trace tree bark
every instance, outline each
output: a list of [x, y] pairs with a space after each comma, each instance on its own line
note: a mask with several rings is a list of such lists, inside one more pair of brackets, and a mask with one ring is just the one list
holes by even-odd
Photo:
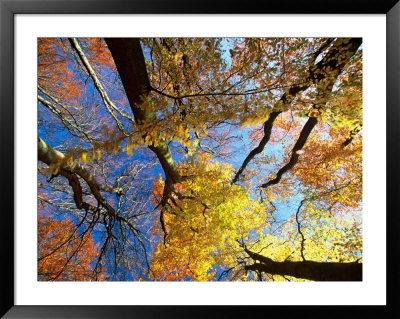
[[95, 176], [91, 174], [88, 170], [75, 161], [70, 163], [68, 161], [63, 153], [56, 150], [51, 147], [40, 138], [38, 138], [38, 159], [49, 166], [53, 164], [58, 165], [60, 170], [64, 170], [71, 173], [76, 174], [83, 178], [90, 187], [98, 190], [102, 190], [109, 193], [115, 193], [120, 194], [120, 189], [116, 188], [116, 189], [105, 185], [101, 185], [101, 184], [97, 182]]
[[362, 263], [352, 262], [348, 263], [330, 262], [300, 261], [289, 261], [277, 262], [267, 257], [252, 252], [245, 248], [245, 250], [256, 263], [244, 266], [246, 270], [251, 271], [264, 272], [272, 275], [291, 276], [298, 278], [316, 281], [362, 281]]
[[[143, 121], [156, 118], [155, 113], [148, 111], [145, 105], [151, 91], [151, 88], [146, 68], [144, 57], [139, 39], [135, 38], [106, 38], [105, 41], [110, 51], [121, 79], [123, 85], [134, 116], [137, 123], [141, 124]], [[182, 179], [178, 172], [168, 145], [166, 141], [158, 141], [158, 146], [150, 145], [149, 147], [157, 156], [160, 162], [166, 176], [166, 184], [173, 184], [178, 182]]]
[[38, 159], [48, 165], [54, 164], [58, 165], [58, 173], [67, 178], [74, 193], [74, 200], [78, 209], [90, 210], [94, 212], [98, 211], [98, 209], [92, 205], [83, 201], [83, 194], [81, 185], [79, 180], [78, 175], [86, 182], [99, 205], [103, 206], [107, 211], [107, 215], [116, 216], [117, 214], [113, 207], [105, 200], [100, 191], [101, 190], [111, 193], [120, 194], [120, 190], [99, 184], [93, 175], [80, 165], [77, 163], [68, 163], [64, 154], [48, 146], [42, 139], [38, 138]]

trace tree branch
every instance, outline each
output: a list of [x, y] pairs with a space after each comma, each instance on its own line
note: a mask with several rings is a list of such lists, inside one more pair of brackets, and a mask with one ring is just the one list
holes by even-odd
[[282, 111], [276, 111], [271, 113], [270, 114], [268, 119], [264, 124], [264, 135], [260, 142], [258, 146], [251, 151], [247, 156], [243, 162], [241, 166], [235, 175], [231, 183], [232, 184], [236, 183], [249, 163], [255, 156], [263, 151], [270, 138], [271, 133], [273, 125], [273, 123], [277, 117], [281, 112]]
[[115, 115], [113, 111], [114, 110], [123, 117], [127, 118], [131, 121], [133, 121], [132, 117], [125, 114], [120, 110], [115, 105], [110, 99], [107, 94], [95, 72], [80, 46], [76, 38], [68, 38], [69, 41], [72, 47], [77, 53], [81, 61], [85, 67], [102, 99], [107, 110], [114, 119], [119, 129], [127, 135], [129, 135], [125, 131], [122, 124]]
[[[37, 97], [39, 102], [57, 116], [72, 135], [80, 138], [81, 136], [75, 134], [71, 128], [72, 128], [78, 132], [88, 140], [86, 141], [93, 142], [93, 139], [88, 136], [88, 134], [81, 129], [74, 119], [75, 124], [73, 123], [67, 118], [63, 115], [61, 111], [58, 110], [56, 106], [52, 103], [46, 100], [42, 97], [39, 94]], [[41, 91], [40, 87], [39, 90]]]
[[120, 194], [121, 189], [117, 188], [112, 188], [108, 186], [102, 185], [96, 181], [95, 177], [86, 169], [78, 163], [69, 161], [63, 153], [56, 150], [52, 148], [48, 145], [40, 138], [38, 138], [38, 159], [44, 163], [48, 165], [54, 164], [55, 165], [59, 165], [59, 169], [68, 172], [78, 175], [84, 179], [91, 189], [100, 190], [107, 191], [105, 192]]
[[304, 235], [301, 230], [301, 222], [299, 221], [299, 217], [300, 211], [305, 201], [305, 199], [303, 199], [298, 207], [297, 211], [295, 216], [298, 230], [298, 232], [301, 236], [302, 240], [301, 241], [301, 247], [300, 251], [301, 255], [303, 261], [307, 261], [306, 260], [304, 256], [304, 245], [305, 239]]
[[300, 156], [298, 152], [303, 148], [312, 130], [318, 122], [317, 117], [310, 117], [304, 126], [300, 134], [298, 139], [291, 152], [292, 154], [289, 162], [278, 171], [276, 178], [273, 179], [265, 183], [260, 186], [262, 188], [266, 188], [273, 184], [277, 184], [281, 179], [283, 174], [295, 166]]
[[351, 130], [348, 138], [342, 143], [341, 147], [344, 148], [350, 144], [353, 140], [357, 133], [361, 131], [362, 127], [361, 125], [359, 126], [358, 126], [352, 130]]
[[[362, 42], [361, 38], [341, 39], [335, 41], [327, 40], [313, 55], [314, 61], [325, 48], [332, 44], [332, 46], [324, 57], [316, 64], [312, 63], [309, 68], [307, 77], [305, 82], [299, 85], [295, 85], [290, 88], [287, 93], [283, 94], [280, 100], [276, 103], [272, 109], [277, 109], [281, 104], [286, 105], [290, 105], [296, 96], [298, 94], [306, 90], [313, 84], [326, 85], [326, 83], [321, 83], [324, 79], [329, 79], [329, 92], [337, 77], [346, 64], [358, 49]], [[264, 135], [258, 146], [250, 152], [233, 178], [232, 183], [236, 183], [248, 164], [255, 156], [263, 151], [265, 146], [269, 141], [274, 121], [282, 111], [277, 110], [270, 113], [269, 119], [264, 124]], [[347, 44], [343, 45], [344, 41], [347, 41]]]
[[[346, 64], [356, 52], [361, 43], [361, 39], [347, 39], [349, 44], [341, 47], [339, 45], [343, 45], [344, 42], [339, 42], [337, 47], [334, 45], [330, 51], [318, 64], [323, 62], [324, 68], [318, 69], [312, 66], [310, 74], [317, 84], [318, 93], [317, 98], [319, 100], [325, 101], [331, 92], [339, 74], [340, 74]], [[318, 122], [317, 117], [309, 117], [301, 132], [297, 141], [292, 150], [291, 160], [277, 172], [277, 177], [261, 185], [260, 188], [265, 188], [278, 183], [281, 179], [283, 174], [294, 167], [298, 160], [300, 155], [299, 152], [304, 146], [313, 129]], [[326, 103], [314, 105], [313, 108], [317, 111], [321, 109]], [[340, 41], [344, 41], [341, 38]]]

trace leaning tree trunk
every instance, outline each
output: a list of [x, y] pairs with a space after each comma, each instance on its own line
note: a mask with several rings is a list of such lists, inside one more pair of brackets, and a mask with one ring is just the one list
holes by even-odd
[[245, 248], [245, 250], [255, 262], [254, 264], [245, 266], [245, 269], [248, 270], [267, 273], [272, 275], [291, 276], [298, 278], [316, 281], [362, 281], [362, 263], [353, 262], [349, 263], [329, 262], [301, 261], [288, 261], [278, 262], [266, 257], [250, 251]]
[[[144, 57], [139, 39], [135, 38], [106, 38], [105, 41], [110, 51], [121, 79], [124, 88], [133, 113], [136, 121], [139, 124], [146, 120], [156, 118], [155, 113], [149, 111], [143, 106], [150, 93], [150, 84], [146, 68]], [[158, 141], [158, 146], [150, 145], [149, 147], [157, 156], [160, 162], [166, 176], [166, 186], [178, 182], [182, 179], [179, 174], [166, 141]]]
[[[106, 38], [105, 41], [110, 51], [121, 79], [126, 94], [133, 114], [136, 122], [139, 125], [147, 120], [155, 120], [157, 115], [146, 108], [145, 104], [151, 92], [151, 88], [141, 45], [139, 39], [135, 38]], [[164, 207], [173, 189], [175, 183], [182, 181], [182, 176], [180, 176], [174, 161], [169, 147], [167, 141], [163, 140], [158, 140], [157, 145], [151, 144], [147, 147], [156, 154], [166, 176], [163, 197], [160, 204]], [[166, 242], [167, 231], [164, 220], [164, 210], [161, 210], [160, 217], [161, 227], [164, 233], [164, 246]]]

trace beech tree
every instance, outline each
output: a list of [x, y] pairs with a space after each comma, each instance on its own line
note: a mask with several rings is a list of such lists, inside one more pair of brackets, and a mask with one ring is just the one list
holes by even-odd
[[[85, 264], [85, 279], [75, 277], [71, 280], [183, 280], [216, 281], [221, 280], [362, 281], [362, 41], [358, 38], [108, 38], [40, 38], [38, 42], [38, 172], [39, 204], [46, 205], [45, 217], [39, 217], [39, 224], [55, 218], [65, 233], [62, 237], [67, 246], [79, 237], [90, 238], [93, 262]], [[68, 262], [54, 254], [51, 264], [67, 267]], [[38, 236], [38, 248], [45, 240]], [[57, 246], [53, 239], [46, 245]], [[84, 248], [77, 246], [76, 255]]]

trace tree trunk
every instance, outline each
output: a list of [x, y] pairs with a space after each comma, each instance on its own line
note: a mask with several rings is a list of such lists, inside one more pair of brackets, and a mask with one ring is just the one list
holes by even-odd
[[301, 261], [292, 261], [276, 262], [269, 258], [252, 252], [247, 249], [244, 250], [249, 254], [251, 258], [257, 262], [251, 265], [246, 265], [244, 269], [248, 270], [267, 273], [272, 275], [291, 276], [298, 278], [316, 281], [362, 281], [362, 263], [353, 262], [349, 263], [327, 262]]
[[[145, 104], [151, 91], [150, 84], [146, 68], [144, 57], [139, 39], [135, 38], [106, 38], [105, 41], [111, 53], [122, 82], [136, 122], [139, 124], [148, 119], [155, 119], [156, 115], [146, 109]], [[166, 141], [158, 141], [158, 146], [150, 145], [149, 147], [157, 156], [160, 162], [166, 176], [166, 184], [173, 184], [181, 180], [168, 145]]]

